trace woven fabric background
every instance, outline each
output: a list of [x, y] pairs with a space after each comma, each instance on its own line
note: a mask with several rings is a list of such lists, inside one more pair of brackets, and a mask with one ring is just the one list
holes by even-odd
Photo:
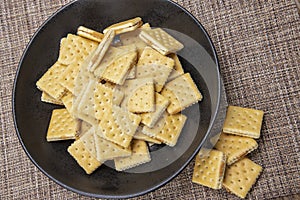
[[[234, 105], [264, 110], [265, 112], [261, 138], [258, 140], [259, 148], [251, 154], [251, 159], [264, 167], [263, 172], [247, 197], [249, 199], [297, 198], [300, 193], [300, 101], [300, 18], [296, 3], [292, 0], [178, 0], [177, 2], [193, 14], [203, 25], [212, 39], [219, 57], [221, 71], [229, 104]], [[58, 9], [69, 2], [69, 0], [2, 0], [0, 6], [0, 20], [1, 24], [0, 37], [0, 53], [1, 57], [0, 80], [0, 122], [1, 126], [0, 145], [0, 199], [90, 199], [67, 190], [58, 185], [41, 173], [28, 158], [20, 145], [14, 129], [11, 102], [13, 83], [18, 63], [23, 51], [30, 39], [41, 24]], [[223, 189], [219, 190], [214, 190], [191, 183], [194, 162], [191, 162], [181, 174], [169, 183], [157, 190], [135, 199], [238, 199]]]

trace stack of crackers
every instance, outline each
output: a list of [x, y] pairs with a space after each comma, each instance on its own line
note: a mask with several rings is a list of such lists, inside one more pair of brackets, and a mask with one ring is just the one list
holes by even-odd
[[245, 156], [259, 147], [256, 141], [260, 136], [260, 132], [263, 118], [263, 111], [233, 106], [229, 106], [227, 112], [222, 132], [213, 150], [211, 150], [206, 156], [201, 150], [196, 157], [192, 181], [195, 183], [200, 184], [215, 189], [221, 189], [223, 187], [228, 191], [244, 199], [256, 181], [262, 170], [262, 167]]
[[181, 114], [182, 110], [202, 100], [202, 96], [189, 73], [184, 72], [176, 53], [183, 48], [182, 44], [161, 28], [151, 28], [148, 23], [143, 23], [141, 17], [138, 17], [109, 26], [101, 33], [83, 26], [78, 27], [77, 35], [71, 33], [61, 40], [58, 60], [36, 83], [38, 89], [42, 91], [41, 101], [65, 106], [64, 108], [53, 110], [46, 138], [48, 142], [71, 139], [75, 141], [66, 149], [88, 175], [108, 160], [114, 160], [116, 170], [121, 171], [152, 161], [148, 146], [152, 144], [159, 144], [163, 143], [170, 146], [175, 146], [187, 119], [185, 115]]

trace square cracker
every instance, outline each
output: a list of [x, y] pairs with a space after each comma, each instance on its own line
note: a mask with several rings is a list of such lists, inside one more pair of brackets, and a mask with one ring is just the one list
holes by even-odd
[[220, 136], [218, 141], [215, 146], [216, 149], [225, 153], [227, 157], [227, 165], [230, 165], [239, 160], [257, 148], [258, 146], [257, 142], [253, 139], [251, 138], [234, 135], [230, 135], [223, 132]]
[[96, 48], [98, 46], [98, 42], [92, 41], [88, 39], [76, 35], [70, 34], [68, 34], [66, 38], [62, 38], [61, 41], [58, 62], [65, 65], [68, 65], [72, 63], [76, 60], [78, 59], [78, 57], [83, 59], [83, 57], [88, 55], [92, 53]]
[[142, 123], [150, 128], [154, 128], [153, 127], [159, 119], [161, 116], [165, 111], [170, 102], [169, 101], [169, 100], [158, 93], [155, 93], [155, 110], [154, 112], [142, 113], [140, 114], [141, 118], [141, 123]]
[[142, 40], [150, 46], [162, 54], [165, 55], [172, 53], [174, 53], [180, 50], [184, 47], [181, 43], [161, 28], [155, 28], [153, 29], [148, 29], [141, 31], [140, 35], [139, 35]]
[[153, 78], [155, 84], [155, 88], [156, 92], [160, 92], [168, 78], [174, 66], [174, 60], [168, 57], [161, 54], [155, 50], [150, 47], [146, 47], [142, 53], [138, 61], [136, 69], [136, 78], [143, 78], [147, 77], [149, 78]]
[[42, 92], [41, 99], [42, 102], [54, 104], [59, 105], [64, 105], [62, 101], [63, 100], [57, 100], [55, 99], [51, 96], [45, 92]]
[[141, 119], [139, 116], [129, 112], [128, 111], [117, 106], [113, 104], [113, 90], [101, 84], [98, 84], [95, 89], [94, 94], [94, 101], [95, 116], [99, 121], [99, 126], [103, 135], [104, 139], [106, 139], [119, 145], [123, 147], [128, 147], [137, 128], [139, 124]]
[[61, 64], [57, 62], [53, 64], [48, 70], [36, 83], [37, 88], [42, 91], [45, 92], [52, 97], [57, 100], [59, 100], [62, 95], [63, 97], [64, 91], [65, 93], [65, 88], [60, 85], [59, 78], [66, 68], [66, 65]]
[[192, 182], [206, 186], [215, 189], [221, 189], [225, 170], [226, 162], [226, 156], [223, 152], [216, 150], [212, 150], [207, 154], [209, 155], [202, 156], [201, 157], [200, 152], [197, 154], [194, 167]]
[[186, 116], [181, 114], [177, 114], [171, 115], [165, 112], [163, 115], [153, 128], [149, 128], [145, 126], [143, 127], [142, 132], [147, 135], [155, 138], [170, 146], [175, 146], [180, 135], [181, 131], [184, 126], [185, 122], [187, 118]]
[[167, 83], [161, 93], [164, 97], [168, 98], [171, 103], [170, 104], [167, 109], [168, 113], [173, 114], [175, 114], [181, 111], [187, 107], [201, 100], [202, 100], [202, 96], [196, 85], [193, 81], [189, 73], [185, 73], [187, 74], [182, 75]]
[[104, 162], [108, 160], [111, 160], [117, 157], [124, 157], [129, 156], [131, 155], [131, 151], [130, 146], [127, 148], [122, 147], [101, 137], [97, 134], [94, 134], [94, 138], [96, 145], [97, 156], [97, 160]]
[[70, 154], [84, 170], [87, 174], [90, 174], [96, 170], [101, 164], [90, 152], [85, 146], [83, 142], [81, 140], [77, 140], [69, 146], [67, 150]]
[[59, 80], [60, 84], [69, 91], [73, 94], [75, 94], [75, 83], [76, 78], [78, 75], [79, 74], [81, 65], [84, 63], [84, 60], [86, 57], [82, 58], [75, 58], [74, 62], [68, 65], [64, 72], [60, 75]]
[[61, 47], [60, 57], [59, 58], [59, 62], [66, 63], [64, 64], [68, 65], [64, 72], [64, 74], [63, 72], [59, 78], [59, 80], [60, 84], [74, 94], [75, 94], [75, 82], [78, 75], [80, 71], [81, 65], [85, 65], [86, 63], [85, 61], [90, 57], [96, 48], [98, 44], [98, 43], [81, 37], [76, 35], [68, 34], [68, 38], [67, 44], [64, 45], [66, 46]]
[[137, 113], [148, 112], [153, 112], [155, 109], [155, 100], [153, 79], [151, 78], [140, 78], [138, 79], [126, 80], [124, 84], [119, 89], [124, 92], [125, 95], [122, 104], [121, 102], [121, 107], [127, 109], [131, 112]]
[[262, 171], [262, 167], [254, 162], [247, 158], [243, 158], [234, 164], [230, 166], [227, 167], [223, 181], [223, 187], [230, 192], [240, 197], [241, 198], [245, 198], [247, 194], [255, 183], [258, 177]]
[[132, 152], [131, 156], [125, 157], [119, 157], [114, 159], [116, 171], [123, 171], [127, 169], [132, 168], [137, 166], [151, 161], [150, 153], [149, 152], [148, 147], [145, 141], [139, 140], [133, 140], [131, 146]]
[[62, 140], [75, 139], [76, 133], [76, 127], [74, 118], [71, 116], [65, 108], [61, 109], [53, 109], [52, 114], [49, 125], [46, 138], [48, 142], [51, 141], [57, 141]]
[[260, 132], [262, 124], [264, 112], [259, 110], [252, 109], [239, 107], [237, 106], [228, 106], [228, 107], [225, 120], [223, 127], [223, 132], [237, 135], [250, 137], [252, 138], [256, 138], [256, 139], [260, 137]]

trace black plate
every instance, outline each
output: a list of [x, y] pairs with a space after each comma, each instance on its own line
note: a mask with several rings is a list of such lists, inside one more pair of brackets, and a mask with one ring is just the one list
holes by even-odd
[[[112, 198], [131, 197], [141, 195], [151, 191], [163, 185], [179, 174], [191, 160], [212, 133], [219, 107], [221, 92], [221, 83], [216, 55], [212, 44], [204, 29], [198, 21], [184, 9], [171, 1], [163, 0], [80, 0], [67, 5], [61, 9], [46, 21], [32, 38], [21, 59], [15, 81], [13, 96], [13, 110], [15, 125], [19, 139], [25, 151], [32, 161], [40, 170], [57, 183], [73, 191], [85, 195], [102, 198]], [[77, 26], [82, 25], [99, 31], [111, 24], [137, 16], [142, 17], [143, 21], [150, 22], [151, 26], [165, 28], [184, 41], [186, 46], [185, 50], [179, 53], [184, 69], [191, 74], [204, 97], [203, 101], [187, 109], [185, 113], [189, 118], [176, 147], [171, 149], [165, 146], [161, 146], [151, 149], [151, 157], [156, 161], [162, 159], [162, 166], [156, 169], [154, 162], [149, 164], [147, 169], [142, 167], [136, 171], [118, 172], [109, 167], [109, 164], [103, 165], [91, 175], [86, 175], [66, 150], [72, 141], [56, 142], [48, 143], [45, 138], [52, 109], [59, 107], [44, 103], [40, 101], [41, 92], [37, 90], [35, 83], [57, 59], [60, 39], [68, 33], [76, 33]]]

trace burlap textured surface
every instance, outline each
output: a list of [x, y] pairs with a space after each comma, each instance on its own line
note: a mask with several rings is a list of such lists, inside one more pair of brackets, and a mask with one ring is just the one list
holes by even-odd
[[[193, 14], [203, 25], [212, 39], [219, 57], [220, 66], [229, 104], [234, 105], [264, 110], [265, 112], [261, 138], [258, 140], [259, 148], [251, 154], [251, 159], [264, 167], [263, 173], [246, 198], [253, 199], [297, 198], [300, 193], [300, 112], [300, 19], [296, 4], [293, 0], [268, 0], [264, 1], [256, 0], [234, 0], [230, 1], [216, 0], [178, 0], [177, 2]], [[13, 123], [11, 98], [13, 84], [18, 62], [26, 45], [34, 33], [43, 22], [58, 9], [71, 1], [65, 0], [3, 0], [0, 5], [0, 18], [1, 22], [0, 41], [1, 48], [0, 89], [0, 119], [1, 127], [0, 150], [1, 154], [0, 161], [0, 199], [90, 199], [67, 190], [58, 185], [41, 173], [31, 162], [25, 154], [16, 136]], [[191, 162], [181, 174], [169, 183], [157, 190], [135, 199], [238, 199], [224, 190], [213, 190], [191, 183], [194, 162]]]

